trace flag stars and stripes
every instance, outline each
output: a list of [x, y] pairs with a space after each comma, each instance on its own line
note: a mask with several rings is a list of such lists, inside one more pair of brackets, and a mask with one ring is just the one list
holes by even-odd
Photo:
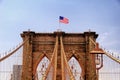
[[59, 16], [59, 22], [62, 23], [68, 24], [69, 22], [70, 21], [66, 18], [61, 16]]

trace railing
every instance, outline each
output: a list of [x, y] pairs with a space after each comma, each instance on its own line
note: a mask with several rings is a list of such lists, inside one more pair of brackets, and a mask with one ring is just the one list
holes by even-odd
[[[107, 54], [106, 56], [105, 54], [103, 59], [104, 61], [103, 67], [100, 69], [99, 74], [99, 80], [120, 80], [120, 62], [119, 64], [118, 59], [114, 58], [112, 57], [114, 56], [110, 57], [112, 56], [108, 53]], [[107, 55], [109, 54], [110, 56]]]

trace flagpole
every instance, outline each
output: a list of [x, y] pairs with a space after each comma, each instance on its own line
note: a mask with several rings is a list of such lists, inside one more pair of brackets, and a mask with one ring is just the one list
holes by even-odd
[[60, 20], [59, 23], [58, 29], [60, 29]]
[[58, 31], [61, 31], [60, 26], [61, 28], [60, 17], [58, 21], [59, 21]]

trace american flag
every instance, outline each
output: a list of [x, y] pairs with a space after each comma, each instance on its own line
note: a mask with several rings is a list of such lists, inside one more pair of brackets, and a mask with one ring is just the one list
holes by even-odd
[[69, 23], [69, 20], [67, 18], [60, 16], [59, 17], [59, 22], [67, 24]]

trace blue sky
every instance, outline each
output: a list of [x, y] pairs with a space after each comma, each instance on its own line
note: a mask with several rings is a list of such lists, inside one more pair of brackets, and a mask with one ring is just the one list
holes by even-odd
[[59, 16], [63, 16], [69, 19], [69, 24], [61, 24], [60, 29], [61, 27], [62, 31], [69, 32], [79, 32], [81, 33], [90, 29], [91, 31], [95, 31], [99, 36], [97, 40], [100, 44], [101, 45], [109, 50], [120, 54], [120, 38], [119, 34], [120, 28], [120, 0], [0, 0], [0, 53], [7, 51], [15, 46], [21, 42], [22, 42], [22, 40], [20, 36], [20, 33], [29, 29], [36, 32], [53, 32], [57, 30], [59, 26]]
[[97, 31], [95, 32], [99, 34], [99, 36], [97, 40], [100, 44], [106, 48], [119, 53], [120, 51], [120, 39], [119, 35], [120, 25], [120, 0], [0, 0], [0, 38], [1, 36], [0, 43], [0, 52], [3, 52], [8, 50], [16, 45], [20, 42], [22, 42], [22, 40], [20, 36], [20, 33], [29, 29], [36, 32], [53, 32], [57, 30], [59, 25], [59, 16], [63, 16], [68, 18], [69, 20], [69, 24], [61, 24], [61, 29], [66, 32], [81, 32], [88, 31], [90, 28], [92, 32], [93, 31]]

